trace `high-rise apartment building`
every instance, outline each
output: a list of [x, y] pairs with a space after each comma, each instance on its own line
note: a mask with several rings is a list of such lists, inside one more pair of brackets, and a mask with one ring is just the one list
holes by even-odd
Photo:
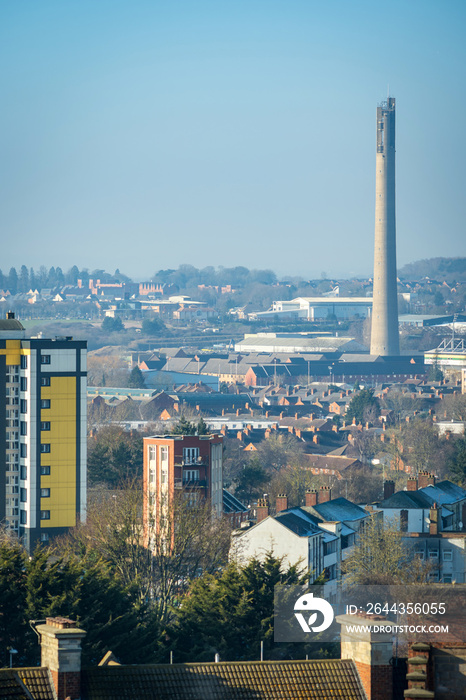
[[371, 338], [370, 354], [386, 356], [399, 354], [398, 306], [397, 297], [395, 189], [395, 98], [388, 97], [377, 109], [376, 183], [373, 294]]
[[223, 436], [210, 434], [201, 436], [181, 435], [156, 436], [144, 438], [144, 519], [146, 539], [150, 544], [151, 531], [158, 531], [163, 516], [169, 512], [178, 493], [188, 504], [195, 506], [208, 499], [211, 505], [212, 512], [220, 516], [223, 512]]
[[86, 444], [87, 432], [86, 417], [87, 357], [86, 342], [62, 336], [54, 339], [34, 338], [26, 339], [23, 326], [10, 312], [5, 320], [0, 321], [0, 521], [20, 536], [28, 550], [32, 551], [38, 542], [46, 543], [54, 536], [62, 534], [86, 517]]

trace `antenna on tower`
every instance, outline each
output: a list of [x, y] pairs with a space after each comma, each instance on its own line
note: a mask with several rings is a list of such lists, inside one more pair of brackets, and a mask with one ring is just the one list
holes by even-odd
[[389, 84], [388, 82], [387, 87], [387, 100], [390, 97]]

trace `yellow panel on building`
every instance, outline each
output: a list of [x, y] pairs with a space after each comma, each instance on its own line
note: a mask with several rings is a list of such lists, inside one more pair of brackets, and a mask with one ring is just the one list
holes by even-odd
[[41, 475], [41, 488], [50, 488], [50, 497], [41, 498], [41, 510], [50, 510], [50, 519], [41, 521], [41, 527], [67, 527], [76, 525], [76, 470], [77, 466], [76, 443], [77, 426], [76, 403], [76, 377], [55, 377], [51, 376], [50, 387], [41, 387], [41, 399], [50, 399], [50, 408], [41, 410], [41, 421], [50, 422], [50, 431], [42, 431], [42, 443], [50, 443], [50, 452], [41, 454], [41, 466], [50, 466], [50, 475]]

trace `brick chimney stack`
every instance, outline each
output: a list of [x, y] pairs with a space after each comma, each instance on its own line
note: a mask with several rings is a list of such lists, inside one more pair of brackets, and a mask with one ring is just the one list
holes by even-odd
[[77, 627], [75, 622], [69, 619], [61, 617], [52, 618], [48, 617], [45, 624], [38, 625], [36, 629], [41, 641], [41, 666], [49, 668], [56, 692], [57, 700], [64, 700], [68, 697], [72, 700], [79, 700], [81, 696], [81, 641], [86, 635], [85, 631]]
[[268, 502], [266, 498], [258, 499], [256, 511], [256, 518], [257, 524], [269, 516], [269, 506]]
[[330, 501], [332, 497], [331, 494], [332, 492], [330, 487], [328, 486], [323, 486], [320, 488], [319, 495], [319, 503], [324, 503]]
[[384, 500], [388, 498], [394, 494], [395, 490], [395, 482], [392, 480], [386, 480], [384, 483]]
[[[341, 626], [341, 659], [352, 659], [356, 667], [368, 700], [393, 700], [393, 668], [390, 662], [393, 656], [393, 648], [391, 627], [395, 624], [377, 616], [342, 615], [335, 618]], [[374, 624], [386, 630], [373, 633], [370, 628]]]
[[307, 489], [305, 495], [305, 504], [307, 507], [311, 507], [317, 505], [318, 501], [318, 494], [316, 490], [317, 489]]
[[278, 513], [288, 508], [288, 502], [287, 495], [285, 494], [278, 494], [276, 500], [276, 513]]
[[419, 472], [418, 477], [418, 488], [424, 488], [428, 486], [429, 485], [435, 485], [435, 476], [427, 471], [424, 470]]
[[416, 491], [418, 488], [418, 481], [417, 479], [413, 477], [409, 477], [407, 481], [407, 490], [410, 491]]

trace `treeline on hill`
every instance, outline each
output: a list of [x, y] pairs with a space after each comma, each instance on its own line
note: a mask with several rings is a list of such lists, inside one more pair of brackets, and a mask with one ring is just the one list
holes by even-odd
[[414, 280], [418, 280], [425, 277], [442, 282], [462, 281], [466, 281], [466, 258], [463, 257], [449, 258], [438, 257], [440, 258], [425, 259], [407, 264], [400, 269], [398, 273], [401, 279]]
[[120, 281], [118, 282], [130, 281], [130, 278], [123, 274], [117, 269], [113, 275], [106, 272], [100, 269], [96, 269], [91, 272], [86, 268], [80, 270], [76, 265], [72, 266], [69, 270], [65, 272], [59, 267], [53, 267], [48, 268], [42, 265], [37, 271], [22, 264], [19, 273], [15, 267], [11, 267], [8, 274], [4, 274], [0, 269], [0, 289], [9, 290], [11, 294], [32, 290], [51, 289], [67, 285], [76, 286], [79, 278], [86, 287], [89, 279], [100, 279], [102, 283], [113, 281]]

